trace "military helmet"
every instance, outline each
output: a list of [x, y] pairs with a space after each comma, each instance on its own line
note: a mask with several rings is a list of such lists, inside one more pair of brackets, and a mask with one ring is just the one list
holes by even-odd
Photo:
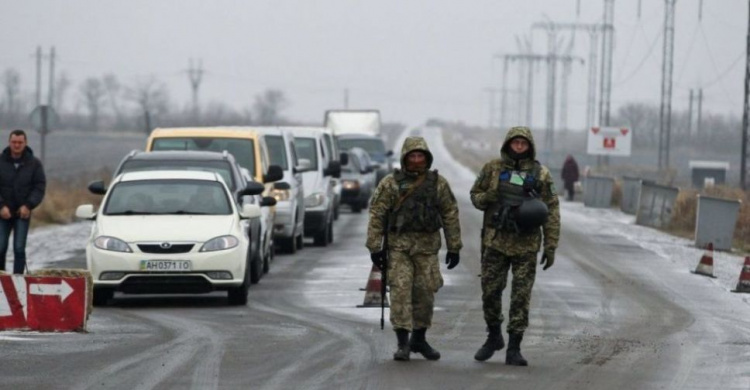
[[549, 213], [547, 205], [539, 199], [534, 198], [526, 200], [519, 206], [517, 213], [516, 223], [519, 229], [523, 231], [529, 231], [538, 228], [543, 225], [546, 221]]

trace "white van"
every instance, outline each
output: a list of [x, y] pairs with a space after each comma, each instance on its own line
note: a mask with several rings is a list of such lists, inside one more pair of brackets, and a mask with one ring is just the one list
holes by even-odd
[[300, 166], [294, 144], [294, 136], [288, 129], [280, 127], [257, 127], [256, 129], [261, 135], [265, 141], [269, 157], [270, 163], [281, 167], [283, 172], [283, 179], [275, 183], [271, 195], [277, 199], [274, 226], [274, 239], [276, 247], [284, 252], [293, 254], [299, 249], [303, 249], [303, 242], [305, 211], [304, 201], [305, 195], [303, 184], [302, 172], [310, 167]]
[[316, 246], [325, 246], [333, 241], [333, 228], [335, 196], [333, 179], [340, 177], [342, 167], [338, 161], [332, 161], [328, 159], [332, 152], [325, 142], [323, 128], [317, 127], [288, 127], [294, 136], [295, 148], [299, 164], [310, 169], [302, 173], [305, 196], [304, 200], [305, 206], [304, 235], [313, 238]]

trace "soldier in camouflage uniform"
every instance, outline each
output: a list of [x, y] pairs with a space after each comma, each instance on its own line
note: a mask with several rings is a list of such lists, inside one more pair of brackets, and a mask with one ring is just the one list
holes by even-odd
[[520, 345], [527, 326], [530, 300], [536, 272], [536, 257], [542, 243], [542, 231], [544, 237], [542, 258], [540, 264], [545, 264], [544, 270], [552, 266], [559, 238], [560, 225], [559, 202], [549, 170], [535, 160], [535, 144], [530, 130], [525, 127], [513, 127], [507, 134], [501, 150], [501, 158], [490, 161], [484, 165], [470, 192], [472, 202], [477, 209], [484, 211], [481, 273], [483, 309], [489, 335], [486, 342], [476, 353], [475, 360], [484, 361], [506, 345], [500, 331], [503, 318], [501, 308], [501, 296], [507, 282], [508, 270], [513, 272], [508, 328], [509, 337], [505, 363], [511, 365], [526, 366], [527, 362], [520, 353]]
[[[441, 245], [440, 228], [444, 231], [448, 252], [445, 260], [449, 270], [459, 264], [459, 252], [462, 247], [457, 203], [447, 181], [435, 171], [429, 171], [433, 158], [423, 137], [408, 137], [403, 144], [401, 155], [401, 169], [397, 169], [382, 180], [374, 193], [371, 205], [366, 246], [370, 252], [373, 263], [382, 269], [387, 258], [388, 283], [390, 287], [390, 320], [397, 336], [398, 348], [394, 356], [395, 360], [408, 361], [410, 353], [420, 353], [429, 360], [438, 360], [441, 354], [426, 342], [425, 334], [432, 322], [434, 303], [434, 295], [443, 284], [437, 255]], [[382, 246], [387, 233], [387, 248]]]

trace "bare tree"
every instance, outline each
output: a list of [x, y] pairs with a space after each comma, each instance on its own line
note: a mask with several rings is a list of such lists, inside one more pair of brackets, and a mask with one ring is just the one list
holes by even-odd
[[284, 120], [281, 116], [281, 111], [288, 107], [289, 104], [282, 90], [270, 89], [261, 94], [256, 96], [254, 106], [253, 104], [254, 115], [258, 124], [261, 125], [271, 125], [278, 124]]
[[98, 130], [101, 112], [103, 108], [102, 106], [106, 97], [106, 91], [101, 80], [97, 78], [91, 77], [85, 80], [80, 86], [79, 89], [80, 97], [84, 104], [89, 114], [89, 119], [90, 129], [94, 131]]
[[127, 97], [137, 104], [139, 111], [139, 115], [143, 115], [144, 121], [144, 128], [149, 132], [152, 126], [151, 124], [152, 118], [168, 113], [169, 100], [168, 91], [165, 85], [152, 76], [146, 79], [137, 81], [133, 86], [127, 90]]
[[65, 98], [68, 90], [72, 84], [72, 82], [67, 73], [63, 72], [58, 77], [55, 84], [54, 101], [56, 106], [56, 110], [60, 115], [63, 113], [64, 109]]
[[15, 125], [18, 118], [20, 105], [20, 84], [21, 80], [20, 73], [15, 68], [7, 68], [2, 75], [2, 80], [4, 96], [4, 105], [3, 120], [6, 125]]
[[115, 115], [116, 123], [119, 127], [124, 122], [122, 112], [120, 105], [120, 98], [122, 94], [122, 87], [117, 78], [114, 74], [106, 74], [102, 80], [106, 94], [107, 102]]

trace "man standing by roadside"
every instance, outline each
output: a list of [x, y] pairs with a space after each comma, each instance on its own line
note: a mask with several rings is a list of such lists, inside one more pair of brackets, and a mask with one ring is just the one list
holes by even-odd
[[567, 193], [567, 198], [570, 202], [574, 200], [575, 190], [575, 184], [579, 179], [579, 170], [578, 165], [576, 161], [572, 155], [567, 155], [562, 168], [561, 176], [564, 182], [565, 189]]
[[[382, 270], [387, 259], [387, 278], [390, 289], [390, 321], [396, 333], [398, 346], [393, 359], [400, 361], [408, 361], [411, 353], [421, 353], [427, 360], [438, 360], [441, 355], [427, 343], [425, 333], [432, 324], [434, 305], [434, 295], [443, 284], [437, 253], [441, 247], [440, 229], [443, 228], [448, 252], [446, 258], [447, 269], [453, 269], [459, 262], [459, 252], [462, 246], [457, 202], [447, 181], [435, 171], [430, 171], [433, 157], [423, 137], [407, 137], [402, 148], [401, 167], [381, 180], [372, 198], [366, 245], [371, 254], [371, 261]], [[384, 237], [387, 233], [387, 247], [383, 247]]]
[[560, 225], [559, 202], [549, 170], [535, 160], [535, 146], [531, 131], [525, 127], [515, 127], [510, 129], [501, 148], [501, 158], [493, 160], [484, 165], [470, 192], [473, 205], [484, 212], [482, 244], [484, 248], [481, 263], [481, 275], [484, 318], [488, 329], [488, 339], [475, 355], [475, 360], [484, 361], [506, 345], [500, 331], [503, 320], [501, 301], [502, 293], [506, 286], [508, 271], [513, 273], [508, 328], [509, 339], [505, 363], [509, 365], [524, 366], [528, 364], [520, 352], [520, 345], [527, 327], [531, 293], [536, 273], [536, 257], [542, 243], [542, 231], [544, 235], [544, 251], [540, 264], [544, 264], [544, 271], [552, 266], [559, 238]]
[[27, 145], [26, 133], [22, 130], [13, 130], [9, 137], [9, 146], [5, 148], [0, 156], [0, 270], [5, 270], [6, 256], [11, 230], [14, 236], [13, 245], [14, 259], [13, 274], [23, 274], [26, 267], [26, 255], [25, 248], [30, 223], [31, 211], [42, 202], [46, 187], [46, 179], [41, 161], [33, 155], [32, 151]]

